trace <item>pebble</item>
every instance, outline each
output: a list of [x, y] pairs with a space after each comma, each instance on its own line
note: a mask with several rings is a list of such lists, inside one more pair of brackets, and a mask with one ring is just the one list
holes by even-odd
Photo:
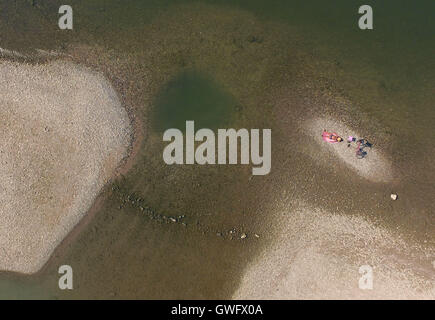
[[393, 200], [397, 200], [398, 196], [397, 194], [392, 193], [391, 196], [392, 201]]
[[240, 238], [243, 239], [244, 239], [248, 236], [244, 233], [243, 233]]

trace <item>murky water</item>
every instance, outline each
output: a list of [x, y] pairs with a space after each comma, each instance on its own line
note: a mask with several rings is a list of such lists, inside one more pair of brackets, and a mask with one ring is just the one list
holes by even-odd
[[194, 120], [196, 128], [209, 128], [216, 129], [220, 127], [224, 128], [230, 123], [231, 115], [236, 106], [235, 100], [212, 80], [205, 76], [193, 71], [184, 72], [168, 83], [157, 96], [154, 108], [154, 116], [152, 120], [154, 129], [161, 132], [169, 128], [177, 128], [181, 130], [185, 130], [185, 122], [189, 120]]
[[[184, 120], [194, 120], [198, 127], [238, 126], [243, 127], [274, 127], [272, 91], [288, 85], [280, 81], [299, 67], [297, 63], [307, 61], [307, 68], [353, 103], [347, 111], [360, 110], [382, 124], [384, 131], [392, 136], [392, 149], [398, 169], [405, 173], [403, 183], [395, 187], [413, 196], [398, 212], [416, 212], [396, 220], [389, 216], [387, 223], [393, 226], [400, 221], [415, 232], [431, 230], [433, 183], [430, 158], [435, 155], [433, 147], [435, 115], [433, 100], [435, 43], [431, 40], [435, 30], [432, 20], [435, 5], [434, 1], [400, 1], [376, 3], [374, 10], [374, 31], [361, 31], [357, 27], [359, 1], [322, 1], [254, 0], [193, 2], [189, 1], [119, 1], [87, 0], [74, 3], [75, 31], [62, 33], [57, 30], [57, 10], [61, 1], [38, 2], [33, 7], [29, 1], [0, 1], [0, 47], [28, 51], [32, 48], [57, 49], [80, 44], [102, 48], [108, 55], [92, 61], [103, 70], [109, 66], [119, 71], [114, 77], [145, 124], [149, 126], [135, 165], [131, 171], [107, 188], [105, 202], [88, 224], [57, 253], [42, 272], [36, 276], [0, 275], [0, 298], [222, 298], [231, 296], [246, 266], [272, 240], [267, 235], [267, 202], [273, 200], [273, 191], [281, 190], [279, 173], [263, 179], [251, 179], [249, 171], [239, 167], [189, 167], [167, 168], [161, 161], [161, 132], [167, 128], [184, 128]], [[70, 293], [57, 289], [57, 267], [63, 263], [73, 266], [75, 287]], [[300, 179], [298, 172], [310, 169], [296, 168], [292, 179]], [[277, 145], [274, 151], [277, 159], [284, 159]], [[243, 242], [239, 236], [246, 231], [248, 238]], [[253, 237], [254, 232], [262, 235], [259, 239]], [[284, 137], [277, 137], [278, 141], [285, 143]]]

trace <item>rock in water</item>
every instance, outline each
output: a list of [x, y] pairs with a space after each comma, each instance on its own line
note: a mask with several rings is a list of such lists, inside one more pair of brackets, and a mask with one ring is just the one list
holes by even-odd
[[397, 194], [393, 194], [395, 193], [391, 194], [391, 199], [393, 200], [397, 200], [398, 197]]

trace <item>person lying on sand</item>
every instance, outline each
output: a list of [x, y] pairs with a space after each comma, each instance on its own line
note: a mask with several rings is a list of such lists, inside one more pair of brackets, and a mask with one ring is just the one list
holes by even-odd
[[360, 159], [364, 158], [367, 154], [367, 152], [363, 149], [367, 147], [370, 148], [372, 147], [372, 143], [369, 142], [365, 139], [360, 139], [356, 142], [358, 142], [356, 154], [356, 156], [359, 160]]
[[372, 143], [368, 142], [368, 140], [366, 139], [360, 139], [359, 138], [358, 143], [360, 143], [361, 147], [367, 147], [371, 148], [372, 147]]
[[322, 135], [323, 140], [324, 140], [331, 143], [340, 142], [344, 141], [343, 140], [342, 138], [335, 133], [330, 133], [325, 130], [327, 129], [324, 129]]

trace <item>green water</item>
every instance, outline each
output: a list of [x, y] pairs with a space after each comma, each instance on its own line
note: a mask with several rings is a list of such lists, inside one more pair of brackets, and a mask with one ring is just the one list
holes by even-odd
[[177, 128], [181, 130], [185, 130], [185, 122], [189, 120], [194, 120], [196, 128], [210, 128], [215, 129], [219, 127], [224, 127], [230, 122], [231, 114], [236, 105], [234, 99], [210, 78], [193, 71], [184, 72], [168, 83], [157, 96], [154, 108], [154, 115], [152, 122], [155, 130], [162, 132], [169, 128]]
[[53, 297], [49, 295], [44, 294], [45, 290], [43, 286], [31, 286], [21, 281], [15, 282], [10, 282], [2, 280], [0, 284], [0, 300], [23, 300], [46, 299], [52, 299]]
[[[184, 128], [185, 120], [195, 120], [195, 127], [218, 128], [236, 123], [243, 127], [263, 127], [271, 125], [272, 106], [265, 97], [280, 84], [282, 74], [291, 73], [293, 51], [303, 52], [319, 77], [338, 83], [341, 93], [371, 117], [382, 124], [400, 142], [395, 149], [397, 162], [411, 163], [422, 155], [431, 156], [429, 147], [435, 137], [435, 111], [433, 107], [435, 28], [433, 21], [435, 1], [379, 1], [371, 3], [374, 11], [374, 31], [362, 31], [357, 28], [359, 1], [350, 0], [330, 1], [260, 0], [194, 1], [87, 0], [73, 2], [75, 31], [61, 33], [57, 28], [57, 9], [62, 1], [36, 1], [37, 6], [31, 6], [29, 1], [0, 1], [0, 47], [28, 52], [33, 48], [53, 49], [64, 48], [71, 44], [85, 44], [102, 48], [112, 55], [100, 58], [106, 67], [128, 57], [127, 70], [121, 70], [123, 77], [130, 77], [123, 88], [135, 88], [131, 100], [144, 115], [144, 120], [153, 130], [149, 132], [133, 169], [116, 183], [120, 191], [110, 196], [89, 226], [55, 258], [41, 275], [26, 277], [0, 275], [0, 298], [99, 298], [219, 298], [231, 296], [245, 264], [256, 256], [261, 247], [251, 240], [245, 244], [223, 240], [215, 235], [234, 226], [256, 231], [261, 229], [265, 209], [259, 203], [269, 200], [255, 195], [257, 191], [267, 192], [267, 184], [262, 181], [247, 183], [249, 177], [232, 168], [181, 167], [169, 169], [161, 164], [160, 132], [168, 128]], [[187, 214], [187, 228], [180, 224], [172, 225], [142, 214], [138, 204], [126, 201], [133, 194], [161, 215]], [[71, 293], [57, 290], [57, 266], [61, 264], [72, 264], [75, 273], [76, 289]], [[418, 178], [414, 191], [422, 204], [428, 201], [424, 191], [431, 176], [420, 170], [418, 162], [407, 167]], [[141, 78], [147, 71], [152, 75], [152, 80]]]
[[[374, 11], [374, 31], [360, 31], [357, 26], [359, 1], [351, 0], [320, 1], [316, 0], [270, 1], [255, 0], [159, 1], [113, 1], [93, 0], [91, 1], [76, 1], [74, 5], [76, 30], [62, 33], [57, 30], [57, 8], [61, 1], [38, 1], [36, 6], [32, 8], [29, 1], [1, 1], [0, 23], [5, 33], [13, 33], [14, 37], [6, 35], [2, 37], [2, 46], [26, 50], [32, 47], [52, 48], [77, 40], [92, 43], [102, 43], [110, 47], [120, 47], [125, 50], [142, 50], [140, 34], [136, 36], [135, 43], [129, 43], [121, 37], [120, 33], [128, 33], [140, 30], [172, 6], [191, 2], [196, 3], [206, 3], [217, 6], [247, 10], [265, 21], [278, 21], [288, 25], [305, 36], [303, 41], [296, 44], [324, 58], [335, 61], [349, 78], [337, 75], [338, 81], [348, 86], [346, 89], [358, 98], [362, 96], [352, 85], [358, 85], [358, 76], [376, 82], [379, 93], [388, 97], [395, 112], [393, 117], [381, 106], [374, 106], [376, 97], [366, 103], [368, 111], [389, 125], [399, 127], [398, 123], [412, 120], [419, 137], [424, 137], [423, 131], [429, 128], [433, 119], [432, 103], [427, 103], [433, 81], [434, 55], [435, 46], [432, 40], [435, 29], [432, 13], [435, 9], [435, 2], [427, 0], [416, 3], [408, 0], [388, 1], [379, 1], [371, 3]], [[407, 130], [412, 134], [416, 131]]]

